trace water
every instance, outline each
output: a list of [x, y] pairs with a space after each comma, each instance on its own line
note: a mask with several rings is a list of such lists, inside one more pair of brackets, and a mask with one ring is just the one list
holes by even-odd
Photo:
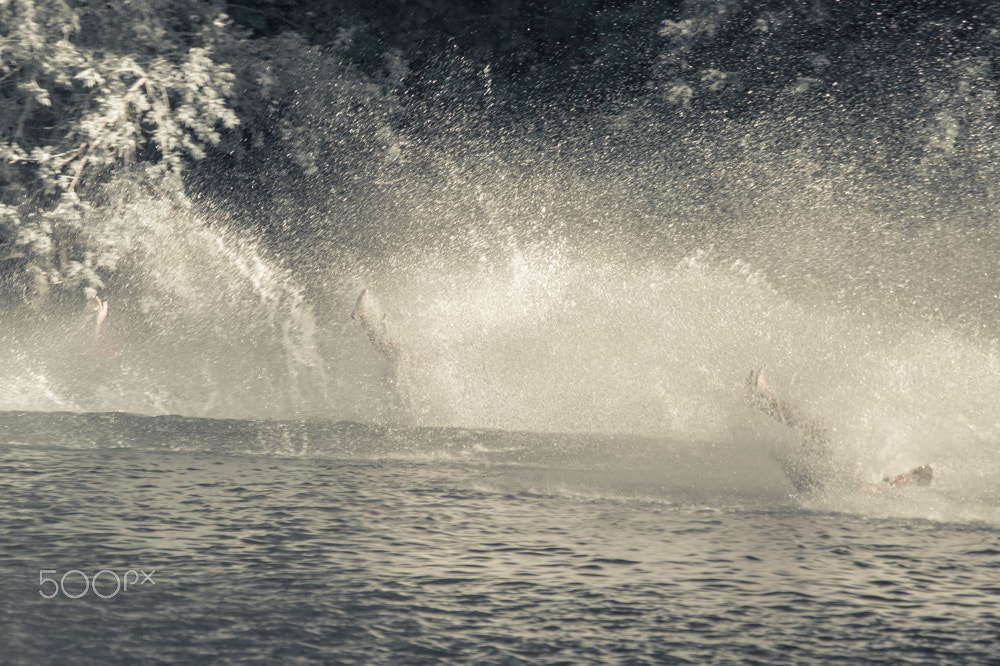
[[[635, 437], [562, 435], [449, 428], [398, 428], [318, 421], [255, 421], [11, 411], [1, 416], [0, 573], [0, 651], [6, 664], [236, 663], [984, 663], [998, 659], [1000, 502], [962, 487], [973, 472], [941, 473], [935, 485], [876, 498], [842, 495], [795, 496], [766, 448], [747, 442], [728, 444]], [[133, 584], [126, 592], [116, 589], [116, 575]], [[104, 570], [93, 589], [82, 580]]]
[[[34, 311], [29, 304], [6, 304], [0, 331], [0, 663], [987, 663], [1000, 661], [997, 570], [1000, 565], [1000, 322], [995, 193], [988, 176], [986, 119], [968, 126], [969, 145], [945, 160], [912, 147], [934, 136], [905, 137], [910, 150], [883, 158], [856, 146], [922, 123], [885, 108], [860, 135], [846, 117], [813, 122], [764, 110], [759, 117], [666, 119], [639, 106], [540, 127], [530, 118], [519, 128], [427, 119], [404, 154], [343, 182], [341, 127], [303, 116], [296, 135], [326, 160], [332, 182], [273, 159], [258, 164], [261, 192], [202, 188], [198, 201], [165, 201], [137, 186], [127, 170], [112, 178], [86, 232], [114, 240], [122, 261], [102, 291], [111, 311], [99, 343], [79, 321], [84, 299]], [[798, 435], [742, 404], [746, 374], [766, 361], [775, 391], [830, 423], [829, 473], [850, 482], [806, 495], [794, 493], [782, 467], [801, 453]], [[366, 286], [377, 314], [413, 353], [395, 367], [374, 349], [349, 313]], [[934, 485], [871, 497], [860, 486], [923, 464], [935, 468]]]
[[[117, 222], [135, 230], [128, 279], [107, 292], [111, 314], [99, 345], [78, 323], [79, 307], [62, 317], [17, 311], [0, 320], [0, 581], [0, 661], [11, 663], [985, 663], [997, 661], [1000, 479], [1000, 355], [995, 318], [994, 241], [960, 233], [945, 242], [931, 230], [861, 216], [824, 239], [863, 238], [824, 255], [809, 223], [733, 225], [721, 236], [696, 229], [608, 232], [550, 212], [557, 193], [544, 191], [465, 229], [422, 227], [424, 242], [366, 254], [353, 246], [316, 250], [330, 265], [310, 273], [305, 259], [281, 257], [196, 210], [180, 213], [155, 201], [136, 199]], [[801, 452], [798, 435], [742, 404], [746, 374], [765, 361], [777, 393], [826, 418], [831, 426], [829, 473], [852, 482], [812, 494], [795, 494], [782, 467]], [[349, 315], [362, 286], [372, 288], [374, 310], [414, 353], [395, 367], [376, 351]], [[871, 497], [859, 485], [927, 463], [936, 469], [934, 485]], [[536, 227], [529, 233], [508, 230], [506, 222], [520, 213]]]
[[[112, 294], [107, 336], [115, 353], [97, 355], [74, 319], [3, 319], [3, 393], [0, 397], [0, 661], [7, 663], [987, 663], [997, 660], [1000, 504], [998, 500], [1000, 355], [992, 329], [948, 314], [865, 296], [805, 296], [776, 276], [774, 263], [760, 269], [721, 248], [653, 258], [556, 238], [543, 242], [490, 238], [475, 256], [430, 253], [364, 268], [337, 265], [317, 297], [257, 246], [188, 216], [176, 255], [166, 221], [150, 213], [140, 240], [152, 252], [132, 269], [136, 287]], [[747, 372], [767, 360], [774, 390], [831, 422], [830, 470], [850, 485], [796, 495], [781, 466], [800, 452], [799, 436], [742, 404]], [[365, 284], [372, 286], [373, 308], [416, 354], [393, 368], [348, 315]], [[936, 470], [934, 485], [883, 495], [859, 494], [858, 485], [926, 463]]]

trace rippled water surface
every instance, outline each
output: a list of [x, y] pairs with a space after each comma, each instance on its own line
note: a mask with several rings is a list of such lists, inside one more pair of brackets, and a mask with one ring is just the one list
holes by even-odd
[[[142, 417], [19, 413], [0, 417], [0, 662], [21, 664], [252, 663], [983, 663], [1000, 661], [1000, 530], [979, 496], [974, 519], [961, 518], [945, 477], [937, 487], [873, 500], [793, 498], [774, 467], [731, 451], [715, 456], [711, 445], [454, 430], [391, 431], [348, 424], [286, 424]], [[83, 584], [103, 569], [95, 588]]]

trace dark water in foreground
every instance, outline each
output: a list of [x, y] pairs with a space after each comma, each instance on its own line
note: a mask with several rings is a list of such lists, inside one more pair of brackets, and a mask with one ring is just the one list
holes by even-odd
[[0, 415], [0, 662], [18, 664], [293, 663], [996, 663], [1000, 658], [1000, 530], [978, 496], [979, 519], [950, 519], [964, 513], [947, 483], [880, 499], [792, 498], [775, 465], [753, 450], [717, 450], [712, 444], [436, 429], [394, 431], [352, 424], [252, 422], [113, 415], [7, 413]]

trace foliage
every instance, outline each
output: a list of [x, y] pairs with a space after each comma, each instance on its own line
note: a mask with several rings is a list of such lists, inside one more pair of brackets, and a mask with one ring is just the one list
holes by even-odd
[[642, 91], [659, 45], [658, 22], [675, 14], [682, 3], [678, 0], [654, 2], [627, 0], [476, 0], [472, 2], [388, 0], [376, 3], [365, 0], [293, 2], [289, 0], [243, 0], [230, 4], [229, 11], [237, 23], [265, 37], [293, 30], [315, 44], [327, 46], [337, 43], [344, 28], [352, 29], [352, 41], [344, 52], [367, 76], [380, 77], [385, 53], [396, 52], [411, 66], [406, 88], [413, 97], [454, 104], [483, 104], [482, 94], [490, 94], [498, 100], [497, 107], [554, 106], [586, 109]]
[[211, 17], [218, 8], [206, 3], [146, 0], [121, 7], [99, 1], [15, 0], [0, 4], [0, 100], [0, 260], [13, 263], [32, 275], [35, 292], [46, 295], [49, 285], [100, 287], [99, 268], [113, 268], [116, 258], [113, 246], [97, 247], [97, 239], [87, 236], [88, 194], [117, 165], [135, 160], [147, 164], [149, 183], [161, 188], [176, 180], [186, 160], [203, 158], [206, 147], [220, 143], [220, 130], [235, 127], [240, 120], [226, 104], [234, 79], [229, 67], [212, 60], [212, 42], [224, 25]]
[[[998, 43], [997, 16], [973, 9], [959, 11], [947, 4], [894, 0], [878, 3], [826, 0], [802, 3], [773, 0], [764, 3], [741, 0], [689, 0], [677, 20], [663, 20], [660, 31], [664, 47], [650, 73], [652, 99], [663, 108], [688, 109], [736, 118], [768, 112], [780, 117], [800, 115], [822, 108], [839, 115], [875, 114], [884, 120], [907, 123], [916, 118], [934, 117], [950, 93], [927, 93], [934, 88], [964, 87], [957, 79], [969, 80], [969, 68], [983, 72]], [[990, 77], [978, 75], [980, 86]]]
[[811, 174], [860, 168], [905, 183], [937, 183], [943, 196], [1000, 195], [1000, 146], [993, 138], [998, 110], [996, 64], [1000, 18], [995, 10], [921, 0], [763, 0], [476, 0], [472, 2], [327, 0], [210, 0], [0, 0], [0, 274], [9, 291], [45, 296], [52, 286], [101, 288], [118, 261], [120, 232], [107, 220], [120, 202], [108, 181], [141, 173], [146, 190], [182, 200], [194, 192], [256, 210], [234, 222], [271, 237], [278, 249], [336, 232], [331, 200], [349, 208], [379, 204], [365, 193], [423, 169], [421, 150], [457, 144], [467, 135], [521, 143], [539, 131], [563, 149], [574, 141], [591, 151], [624, 146], [634, 154], [685, 156], [685, 142], [716, 141], [716, 154], [736, 150], [782, 156]]
[[[399, 154], [401, 138], [394, 136], [391, 119], [401, 111], [397, 88], [406, 71], [406, 64], [393, 54], [387, 54], [383, 75], [378, 78], [363, 75], [346, 63], [339, 48], [323, 49], [309, 44], [296, 33], [286, 33], [272, 38], [233, 42], [229, 54], [237, 79], [233, 106], [242, 121], [242, 134], [229, 136], [239, 141], [227, 146], [227, 154], [239, 160], [252, 158], [288, 159], [282, 168], [297, 167], [296, 172], [309, 178], [320, 173], [332, 178], [331, 168], [347, 170], [350, 163], [364, 160], [365, 155], [380, 157], [386, 153]], [[351, 30], [343, 29], [340, 38], [345, 45], [351, 41]]]
[[407, 74], [407, 64], [395, 50], [384, 54], [382, 69], [370, 75], [361, 72], [346, 56], [357, 31], [343, 27], [335, 44], [325, 48], [311, 44], [295, 32], [251, 39], [232, 31], [228, 43], [217, 42], [217, 55], [231, 63], [235, 78], [231, 106], [241, 119], [238, 131], [228, 133], [206, 161], [185, 177], [189, 193], [216, 200], [224, 196], [228, 208], [243, 211], [237, 224], [269, 238], [272, 247], [288, 249], [290, 243], [308, 243], [309, 237], [330, 232], [331, 215], [311, 215], [308, 208], [342, 198], [384, 178], [383, 172], [405, 168], [410, 139], [406, 131], [401, 81]]

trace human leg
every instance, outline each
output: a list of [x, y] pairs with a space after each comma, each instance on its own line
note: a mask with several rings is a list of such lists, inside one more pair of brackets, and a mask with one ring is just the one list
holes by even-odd
[[746, 403], [771, 417], [780, 423], [800, 430], [814, 436], [820, 433], [825, 433], [829, 428], [824, 418], [806, 411], [777, 396], [769, 386], [766, 377], [767, 364], [762, 364], [759, 370], [751, 372], [747, 380], [748, 390]]
[[357, 299], [355, 307], [351, 315], [352, 319], [359, 321], [366, 333], [370, 341], [377, 350], [387, 358], [391, 360], [398, 360], [404, 349], [403, 345], [391, 331], [383, 319], [380, 324], [376, 323], [371, 308], [369, 292], [366, 287], [361, 293]]

